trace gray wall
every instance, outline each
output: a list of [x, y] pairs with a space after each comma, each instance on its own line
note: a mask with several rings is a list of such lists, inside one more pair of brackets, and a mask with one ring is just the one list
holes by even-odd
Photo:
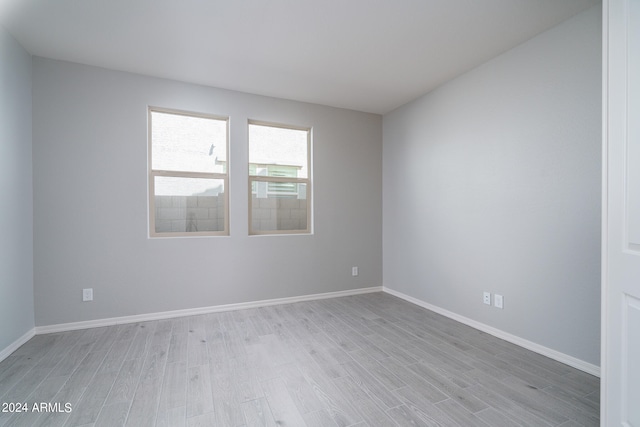
[[[354, 289], [382, 285], [382, 120], [380, 116], [211, 88], [39, 58], [34, 58], [33, 72], [34, 258], [36, 325], [44, 325]], [[147, 201], [147, 105], [230, 116], [230, 203], [231, 233], [229, 237], [148, 239]], [[247, 118], [313, 127], [314, 235], [301, 236], [248, 236], [247, 123]], [[81, 303], [81, 288], [94, 287], [94, 302]], [[360, 266], [360, 276], [351, 278], [351, 266]]]
[[0, 206], [0, 227], [2, 237], [0, 239], [0, 351], [34, 328], [33, 269], [33, 201], [32, 178], [32, 126], [31, 76], [32, 72], [31, 56], [0, 26]]
[[[384, 285], [390, 288], [474, 320], [594, 364], [599, 364], [601, 77], [601, 8], [594, 7], [383, 117], [383, 255]], [[482, 305], [483, 290], [504, 295], [504, 310]]]

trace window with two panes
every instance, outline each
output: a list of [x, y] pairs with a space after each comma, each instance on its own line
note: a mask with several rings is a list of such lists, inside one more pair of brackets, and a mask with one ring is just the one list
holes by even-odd
[[155, 236], [200, 235], [227, 235], [229, 230], [228, 211], [228, 118], [151, 108], [149, 112], [150, 144], [150, 174], [149, 178], [150, 192], [150, 235]]
[[279, 125], [269, 123], [249, 121], [249, 171], [250, 193], [249, 228], [251, 234], [271, 234], [310, 233], [311, 215], [311, 201], [310, 156], [311, 130], [307, 128]]
[[[228, 149], [229, 139], [228, 118], [154, 108], [149, 108], [149, 134], [150, 236], [229, 235]], [[249, 126], [249, 213], [249, 234], [272, 234], [309, 233], [311, 224], [310, 129], [250, 121]]]

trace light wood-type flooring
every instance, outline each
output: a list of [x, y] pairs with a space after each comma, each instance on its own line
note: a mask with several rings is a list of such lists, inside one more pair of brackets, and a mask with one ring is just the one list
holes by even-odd
[[[0, 364], [0, 403], [28, 403], [29, 413], [0, 412], [0, 426], [290, 426], [294, 427], [367, 426], [598, 426], [600, 379], [489, 335], [382, 292], [353, 296], [35, 336]], [[53, 412], [31, 412], [33, 403], [51, 403]], [[66, 404], [70, 404], [71, 412], [64, 412]]]

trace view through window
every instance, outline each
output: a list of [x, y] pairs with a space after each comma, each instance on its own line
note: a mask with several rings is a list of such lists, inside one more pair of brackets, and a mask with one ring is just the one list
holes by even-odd
[[149, 138], [150, 236], [209, 235], [228, 235], [228, 220], [228, 141], [228, 118], [153, 108], [149, 108]]
[[309, 233], [311, 228], [311, 196], [310, 162], [311, 132], [309, 128], [279, 125], [261, 122], [249, 121], [249, 179], [250, 191], [249, 224], [250, 234], [272, 234]]

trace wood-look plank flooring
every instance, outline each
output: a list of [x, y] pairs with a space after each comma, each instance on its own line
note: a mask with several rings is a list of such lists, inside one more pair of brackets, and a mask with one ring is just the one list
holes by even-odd
[[[0, 412], [0, 426], [290, 426], [294, 427], [365, 426], [599, 426], [599, 379], [384, 293], [374, 293], [355, 296], [35, 336], [0, 364], [0, 403], [28, 403], [29, 413]], [[59, 403], [61, 411], [31, 412], [34, 403]], [[71, 412], [63, 412], [66, 403], [71, 404]]]

